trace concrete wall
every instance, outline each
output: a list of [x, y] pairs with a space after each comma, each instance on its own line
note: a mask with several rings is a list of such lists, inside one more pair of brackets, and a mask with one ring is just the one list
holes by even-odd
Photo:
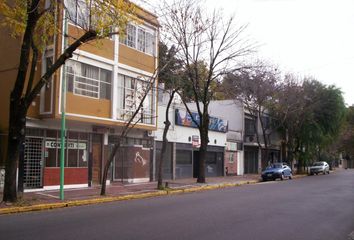
[[[171, 106], [169, 113], [169, 119], [171, 123], [171, 126], [168, 132], [167, 138], [168, 137], [169, 142], [185, 143], [189, 144], [193, 143], [191, 139], [193, 135], [199, 135], [199, 130], [196, 128], [180, 126], [175, 126], [175, 108], [182, 108], [181, 104], [179, 106]], [[158, 124], [157, 131], [154, 133], [156, 137], [155, 140], [162, 141], [162, 137], [164, 126], [166, 107], [166, 105], [161, 105], [161, 103], [158, 107]], [[219, 132], [213, 131], [209, 131], [209, 146], [216, 146], [225, 147], [226, 141], [226, 133]]]

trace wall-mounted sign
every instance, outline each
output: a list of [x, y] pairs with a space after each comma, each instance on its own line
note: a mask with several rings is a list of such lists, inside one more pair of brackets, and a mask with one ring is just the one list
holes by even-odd
[[[87, 148], [87, 144], [82, 142], [66, 142], [67, 148], [68, 149], [73, 149], [86, 150]], [[61, 143], [57, 141], [46, 141], [45, 143], [45, 147], [48, 148], [56, 148], [60, 149], [61, 147]]]
[[[196, 123], [191, 119], [194, 119], [198, 124], [200, 121], [199, 114], [194, 112], [192, 112], [192, 117], [187, 111], [179, 109], [175, 109], [175, 123], [176, 125], [190, 127], [197, 128], [197, 127]], [[225, 120], [218, 118], [214, 117], [210, 117], [209, 128], [209, 130], [221, 132], [227, 132], [228, 123], [227, 120]]]
[[192, 135], [192, 147], [195, 148], [199, 148], [200, 147], [199, 136], [197, 135]]

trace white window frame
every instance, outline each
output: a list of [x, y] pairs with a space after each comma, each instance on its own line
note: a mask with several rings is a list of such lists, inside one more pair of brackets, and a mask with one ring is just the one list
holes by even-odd
[[[142, 25], [137, 26], [131, 23], [128, 23], [126, 30], [126, 35], [125, 37], [120, 39], [120, 42], [128, 47], [132, 48], [136, 50], [152, 56], [156, 56], [156, 37], [157, 31], [156, 29], [152, 29]], [[135, 32], [131, 40], [129, 36], [132, 35], [127, 32], [132, 28], [134, 28]], [[152, 41], [150, 42], [147, 41]]]
[[[78, 64], [85, 64], [93, 67], [98, 68], [98, 78], [100, 79], [96, 79], [80, 75], [75, 75], [77, 74], [67, 72], [67, 70], [66, 69], [65, 74], [71, 75], [73, 78], [72, 88], [72, 92], [74, 95], [91, 98], [96, 99], [104, 99], [112, 101], [113, 95], [112, 91], [113, 73], [112, 69], [108, 69], [95, 65], [79, 61], [73, 60], [72, 59], [68, 61], [72, 61]], [[101, 83], [106, 84], [111, 86], [110, 88], [111, 94], [110, 92], [110, 97], [109, 99], [101, 97]], [[102, 69], [111, 72], [111, 76], [110, 83], [101, 80], [100, 78]], [[97, 88], [97, 91], [85, 89], [81, 89], [76, 85], [81, 84], [91, 86]], [[81, 82], [78, 81], [77, 78], [83, 78], [90, 81], [97, 82], [97, 85]], [[82, 93], [78, 92], [80, 90], [84, 92], [88, 92], [97, 93], [97, 97], [86, 95]]]
[[[136, 107], [141, 103], [136, 99], [144, 95], [139, 96], [139, 83], [143, 90], [145, 85], [149, 84], [149, 82], [142, 79], [138, 77], [134, 77], [120, 72], [118, 74], [118, 81], [124, 80], [124, 83], [120, 82], [118, 86], [119, 89], [118, 100], [122, 105], [117, 107], [117, 119], [125, 121], [129, 119], [136, 110]], [[135, 120], [139, 120], [140, 115], [143, 118], [138, 121], [145, 124], [154, 125], [154, 116], [156, 109], [154, 97], [156, 93], [154, 90], [154, 87], [152, 87], [149, 92], [148, 95], [145, 99], [142, 107], [139, 112]], [[130, 78], [135, 81], [133, 89], [125, 85], [126, 83], [126, 78]], [[133, 95], [131, 100], [130, 100], [133, 106], [129, 107], [127, 105], [127, 97], [130, 96], [126, 94], [130, 91]], [[144, 90], [141, 94], [145, 94]]]
[[[80, 27], [88, 27], [89, 21], [89, 16], [87, 7], [86, 2], [85, 0], [65, 0], [66, 10], [68, 12], [67, 15], [70, 16], [69, 21], [71, 23]], [[75, 12], [74, 16], [71, 15], [69, 11], [69, 9], [74, 11]], [[73, 3], [73, 5], [69, 4], [69, 2]], [[82, 8], [82, 12], [78, 10]], [[80, 18], [83, 16], [84, 16], [84, 18]], [[81, 3], [81, 7], [80, 5]]]

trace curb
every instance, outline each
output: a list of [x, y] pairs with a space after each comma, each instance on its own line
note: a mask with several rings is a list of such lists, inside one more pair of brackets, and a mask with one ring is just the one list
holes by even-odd
[[109, 197], [105, 197], [92, 199], [80, 200], [76, 200], [59, 203], [40, 204], [31, 206], [18, 207], [14, 207], [4, 208], [0, 209], [0, 215], [20, 213], [48, 210], [70, 207], [79, 206], [89, 205], [119, 201], [133, 200], [138, 199], [143, 199], [161, 196], [175, 195], [180, 194], [197, 192], [211, 190], [226, 188], [235, 187], [248, 184], [255, 184], [259, 182], [259, 180], [251, 180], [249, 181], [244, 181], [236, 183], [227, 183], [194, 187], [183, 189], [176, 189], [159, 191], [147, 193], [139, 194], [133, 194], [121, 196]]

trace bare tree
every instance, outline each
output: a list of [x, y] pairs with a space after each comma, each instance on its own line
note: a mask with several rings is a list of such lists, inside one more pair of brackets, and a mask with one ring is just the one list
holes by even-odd
[[[186, 80], [190, 85], [192, 94], [188, 100], [193, 100], [200, 120], [192, 119], [198, 127], [201, 141], [199, 152], [199, 161], [197, 182], [201, 183], [205, 183], [205, 159], [207, 151], [208, 139], [209, 116], [208, 109], [210, 101], [213, 99], [214, 93], [211, 89], [212, 84], [218, 81], [222, 75], [234, 68], [236, 62], [239, 58], [248, 54], [254, 49], [254, 45], [249, 43], [243, 36], [246, 26], [235, 27], [235, 17], [231, 17], [225, 20], [221, 11], [214, 10], [211, 14], [201, 7], [200, 1], [196, 0], [186, 0], [178, 1], [176, 0], [171, 3], [164, 2], [163, 8], [164, 18], [162, 19], [164, 28], [167, 33], [171, 42], [181, 47], [181, 51], [177, 56], [181, 61], [183, 68], [185, 72]], [[188, 104], [186, 104], [187, 110], [192, 117], [192, 114]]]

